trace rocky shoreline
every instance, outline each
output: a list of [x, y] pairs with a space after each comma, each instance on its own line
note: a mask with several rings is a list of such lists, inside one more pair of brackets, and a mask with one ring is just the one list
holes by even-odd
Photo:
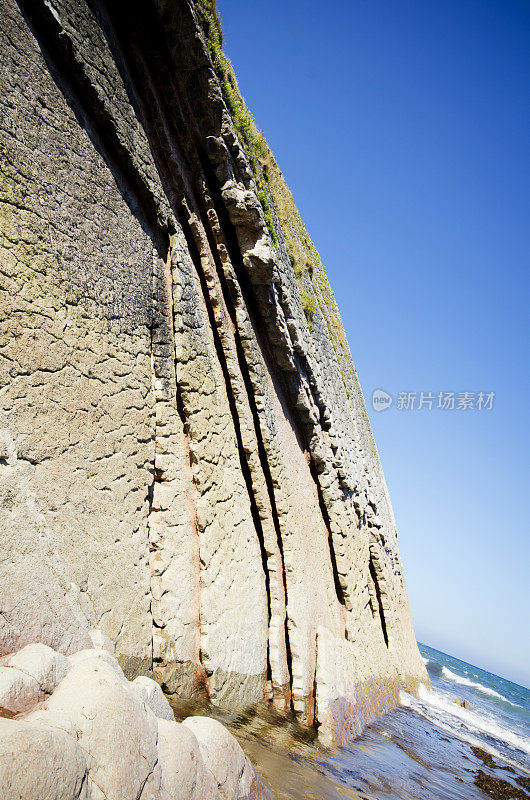
[[[510, 765], [497, 763], [491, 754], [479, 747], [471, 746], [472, 753], [490, 770], [489, 774], [480, 768], [476, 773], [474, 781], [476, 786], [486, 795], [497, 800], [527, 800], [530, 796], [530, 776], [520, 774]], [[501, 771], [508, 773], [513, 777], [514, 783], [499, 775]]]

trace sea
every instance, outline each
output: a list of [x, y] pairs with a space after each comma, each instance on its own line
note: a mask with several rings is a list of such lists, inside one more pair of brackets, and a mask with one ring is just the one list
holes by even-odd
[[[326, 750], [292, 719], [284, 718], [265, 707], [226, 721], [277, 800], [357, 798], [363, 800], [482, 800], [486, 797], [501, 798], [530, 798], [530, 691], [526, 688], [420, 643], [420, 650], [432, 683], [432, 688], [421, 687], [418, 698], [402, 693], [400, 706], [384, 715], [366, 729], [362, 736], [346, 747]], [[466, 699], [469, 709], [458, 705]]]

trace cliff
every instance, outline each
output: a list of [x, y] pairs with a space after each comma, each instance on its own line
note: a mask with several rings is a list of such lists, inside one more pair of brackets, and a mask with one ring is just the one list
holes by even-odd
[[90, 629], [97, 626], [111, 639], [126, 676], [152, 675], [169, 696], [207, 696], [214, 704], [233, 707], [269, 698], [280, 709], [293, 709], [306, 724], [317, 724], [323, 741], [342, 742], [398, 700], [398, 691], [428, 681], [413, 634], [392, 509], [361, 392], [331, 289], [278, 167], [240, 97], [211, 1], [191, 1], [2, 0], [0, 93], [1, 208], [0, 457], [2, 559], [0, 565], [0, 656], [39, 641], [67, 655], [90, 645]]

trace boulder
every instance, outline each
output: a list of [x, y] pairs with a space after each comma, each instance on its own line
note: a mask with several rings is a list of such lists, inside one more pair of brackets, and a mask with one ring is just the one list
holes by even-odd
[[3, 665], [0, 669], [0, 708], [12, 714], [22, 713], [29, 710], [42, 700], [45, 696], [38, 683], [32, 676], [13, 667]]
[[124, 673], [115, 657], [109, 653], [106, 649], [93, 648], [91, 649], [82, 650], [68, 657], [70, 665], [73, 666], [77, 665], [86, 660], [96, 659], [103, 663], [105, 663], [113, 669], [120, 678], [125, 679]]
[[0, 718], [0, 794], [3, 800], [84, 800], [88, 800], [88, 789], [86, 777], [87, 767], [83, 753], [75, 738], [60, 730], [46, 727], [41, 721], [19, 720], [9, 720]]
[[[4, 716], [0, 718], [0, 800], [160, 800], [271, 800], [271, 795], [265, 788], [234, 737], [216, 720], [194, 716], [181, 724], [175, 722], [172, 710], [159, 685], [148, 677], [139, 677], [129, 683], [115, 659], [104, 646], [81, 651], [67, 658], [40, 644], [31, 644], [4, 660], [10, 663], [0, 667], [0, 693]], [[23, 719], [6, 718], [28, 711]]]
[[55, 651], [50, 647], [40, 642], [27, 645], [17, 652], [7, 658], [6, 664], [19, 670], [31, 676], [37, 683], [42, 691], [47, 694], [51, 694], [70, 668], [70, 664], [67, 657]]
[[85, 657], [73, 664], [69, 672], [42, 708], [54, 712], [61, 712], [70, 718], [75, 726], [79, 743], [86, 756], [90, 784], [98, 800], [137, 800], [141, 793], [142, 800], [158, 800], [160, 777], [160, 769], [157, 765], [157, 721], [150, 709], [130, 690], [128, 682], [105, 658], [106, 651], [99, 651], [100, 657]]
[[220, 800], [221, 796], [218, 789], [217, 781], [205, 765], [197, 739], [188, 727], [177, 722], [164, 719], [158, 719], [158, 752], [162, 775], [162, 798], [174, 800]]
[[160, 686], [157, 682], [146, 676], [138, 676], [130, 685], [131, 688], [137, 695], [151, 710], [157, 718], [172, 721], [174, 720], [174, 714], [169, 703], [164, 695]]
[[182, 724], [191, 730], [198, 741], [201, 754], [205, 764], [216, 780], [221, 796], [238, 800], [262, 800], [272, 800], [272, 795], [264, 786], [251, 763], [247, 758], [236, 740], [220, 722], [210, 718], [197, 716], [186, 718]]

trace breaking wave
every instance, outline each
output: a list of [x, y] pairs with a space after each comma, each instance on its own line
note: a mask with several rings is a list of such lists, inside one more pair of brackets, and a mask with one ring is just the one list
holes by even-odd
[[511, 701], [503, 695], [491, 688], [477, 682], [472, 681], [467, 678], [457, 675], [446, 667], [442, 666], [441, 673], [444, 678], [458, 684], [466, 686], [479, 691], [489, 696], [494, 697], [515, 707], [522, 708], [520, 705]]
[[[448, 732], [475, 745], [483, 744], [483, 738], [497, 740], [500, 745], [505, 743], [530, 757], [530, 738], [519, 735], [513, 731], [500, 725], [492, 719], [457, 705], [453, 699], [421, 685], [417, 699], [404, 692], [400, 693], [401, 705], [410, 708], [438, 726], [443, 728]], [[500, 756], [506, 759], [506, 752]]]

